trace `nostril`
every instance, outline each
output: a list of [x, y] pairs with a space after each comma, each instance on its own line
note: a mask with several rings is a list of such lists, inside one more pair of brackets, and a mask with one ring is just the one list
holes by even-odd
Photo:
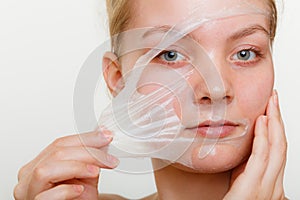
[[222, 98], [224, 99], [222, 100], [225, 100], [228, 105], [232, 100], [232, 97], [230, 96], [226, 96]]
[[204, 97], [202, 97], [200, 101], [201, 104], [211, 104], [212, 103], [210, 98], [206, 96]]
[[207, 95], [203, 95], [200, 99], [200, 97], [195, 97], [197, 103], [205, 105], [210, 105], [216, 103], [221, 103], [221, 102], [226, 104], [230, 104], [233, 100], [233, 96], [229, 95], [224, 95], [220, 96], [222, 95], [217, 96], [217, 95], [210, 97], [212, 96]]

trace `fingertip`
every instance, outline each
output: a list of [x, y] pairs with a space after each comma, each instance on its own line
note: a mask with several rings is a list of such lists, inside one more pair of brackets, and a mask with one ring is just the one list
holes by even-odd
[[277, 91], [275, 91], [274, 104], [275, 104], [278, 116], [281, 117], [281, 112], [280, 107], [279, 96]]
[[279, 103], [279, 99], [278, 94], [276, 90], [275, 89], [272, 96], [271, 96], [267, 110], [267, 115], [269, 120], [274, 119], [280, 119], [281, 121], [281, 115]]
[[113, 133], [105, 128], [103, 127], [99, 127], [98, 132], [102, 137], [104, 137], [106, 141], [111, 142], [113, 138]]
[[100, 168], [94, 165], [88, 164], [87, 163], [87, 168], [90, 173], [94, 175], [98, 175], [100, 171]]
[[113, 156], [109, 154], [107, 154], [107, 160], [110, 164], [110, 167], [115, 168], [119, 165], [120, 162], [119, 159], [114, 156]]
[[259, 117], [257, 121], [259, 127], [266, 126], [268, 123], [268, 117], [266, 115], [263, 115], [259, 116]]
[[261, 118], [263, 125], [267, 125], [268, 123], [268, 117], [264, 115], [262, 115]]
[[264, 115], [262, 115], [258, 117], [256, 122], [255, 129], [254, 133], [255, 137], [259, 137], [262, 136], [266, 137], [267, 133], [268, 121], [268, 117]]

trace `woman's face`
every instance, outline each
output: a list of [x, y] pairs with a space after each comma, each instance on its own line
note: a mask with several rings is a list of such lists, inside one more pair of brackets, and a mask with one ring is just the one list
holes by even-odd
[[[195, 73], [187, 80], [193, 88], [195, 93], [193, 101], [201, 108], [209, 107], [212, 101], [220, 99], [226, 101], [226, 115], [224, 120], [235, 122], [246, 118], [249, 124], [246, 135], [242, 137], [233, 145], [230, 143], [217, 143], [210, 154], [203, 159], [198, 158], [198, 154], [201, 144], [192, 153], [192, 161], [197, 171], [204, 172], [215, 172], [224, 171], [232, 168], [239, 164], [248, 156], [251, 149], [255, 121], [258, 116], [265, 113], [268, 100], [272, 92], [274, 79], [272, 58], [270, 49], [269, 24], [268, 18], [264, 15], [246, 14], [228, 18], [222, 18], [209, 23], [205, 23], [189, 34], [193, 39], [199, 43], [213, 62], [218, 71], [223, 82], [225, 93], [221, 95], [216, 92], [208, 92], [203, 80], [199, 74]], [[134, 1], [133, 18], [129, 26], [131, 29], [149, 27], [171, 27], [181, 22], [189, 13], [191, 8], [196, 7], [202, 1], [196, 0], [148, 0], [146, 1]], [[173, 66], [185, 62], [184, 56], [177, 52], [166, 52], [170, 54], [162, 55], [156, 58], [156, 62], [165, 62]], [[121, 65], [124, 72], [134, 65], [137, 59], [141, 56], [142, 52], [136, 52], [124, 56], [121, 60]], [[263, 10], [268, 11], [267, 4], [260, 0], [253, 0], [249, 3]], [[245, 125], [239, 124], [232, 130], [236, 135], [245, 130]], [[215, 6], [216, 1], [203, 1], [208, 8]], [[234, 5], [239, 3], [239, 0], [226, 0], [226, 4]], [[180, 108], [175, 103], [175, 109], [178, 116], [182, 119]], [[174, 54], [177, 54], [175, 61], [165, 60], [174, 58]], [[174, 164], [183, 169], [190, 170], [187, 168]]]

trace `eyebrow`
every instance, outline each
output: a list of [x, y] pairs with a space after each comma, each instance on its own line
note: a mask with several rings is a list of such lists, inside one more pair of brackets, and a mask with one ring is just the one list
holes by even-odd
[[145, 32], [142, 37], [145, 38], [151, 35], [158, 33], [166, 33], [172, 29], [172, 27], [168, 25], [163, 25], [161, 26], [156, 26]]
[[[259, 31], [264, 33], [269, 37], [270, 37], [270, 33], [262, 26], [257, 24], [254, 24], [240, 30], [232, 34], [227, 40], [237, 40], [251, 35]], [[144, 33], [142, 37], [145, 38], [151, 35], [158, 33], [166, 33], [172, 29], [174, 27], [167, 25], [163, 25], [161, 26], [156, 26]], [[186, 35], [182, 37], [189, 37], [197, 41], [197, 40], [193, 35], [189, 34]]]
[[268, 36], [269, 38], [270, 36], [269, 30], [268, 32], [263, 26], [257, 24], [253, 24], [255, 25], [252, 25], [248, 27], [242, 29], [232, 34], [228, 39], [229, 40], [237, 40], [242, 38], [245, 37], [249, 36], [257, 32], [262, 32]]

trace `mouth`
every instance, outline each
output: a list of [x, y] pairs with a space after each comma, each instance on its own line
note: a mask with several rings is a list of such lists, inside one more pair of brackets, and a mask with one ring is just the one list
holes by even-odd
[[208, 120], [201, 123], [197, 126], [189, 128], [187, 129], [189, 130], [197, 133], [199, 136], [210, 139], [215, 139], [228, 137], [230, 135], [236, 130], [239, 125], [240, 124], [229, 121], [225, 120], [215, 121]]

